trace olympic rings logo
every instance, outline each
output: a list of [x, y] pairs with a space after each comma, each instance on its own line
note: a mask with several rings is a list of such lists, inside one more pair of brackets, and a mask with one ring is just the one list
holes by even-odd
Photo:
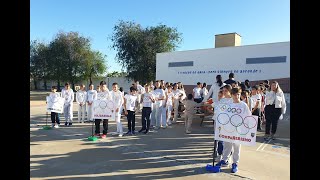
[[227, 110], [228, 112], [240, 114], [242, 111], [240, 108], [233, 108], [229, 107]]
[[114, 103], [110, 101], [108, 103], [105, 101], [100, 101], [99, 106], [98, 104], [99, 108], [104, 109], [109, 108], [107, 109], [113, 110], [114, 108]]
[[106, 98], [106, 94], [104, 93], [98, 93], [97, 96], [99, 100], [101, 99], [105, 99]]
[[257, 120], [255, 117], [251, 116], [249, 116], [243, 117], [238, 114], [235, 114], [231, 115], [231, 117], [226, 113], [221, 113], [217, 116], [217, 120], [222, 126], [223, 124], [222, 129], [228, 133], [232, 133], [236, 131], [237, 131], [237, 133], [241, 135], [245, 135], [249, 133], [249, 131], [257, 126]]

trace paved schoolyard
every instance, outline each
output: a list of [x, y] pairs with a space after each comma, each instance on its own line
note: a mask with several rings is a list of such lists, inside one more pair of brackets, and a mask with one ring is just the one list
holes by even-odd
[[[213, 129], [211, 121], [207, 119], [200, 128], [200, 119], [195, 119], [192, 124], [193, 132], [187, 136], [184, 132], [184, 124], [182, 120], [166, 129], [161, 129], [153, 132], [146, 135], [137, 133], [135, 136], [125, 136], [121, 137], [109, 135], [105, 139], [94, 142], [87, 141], [87, 137], [91, 134], [91, 123], [87, 123], [81, 124], [77, 123], [77, 106], [74, 106], [74, 126], [50, 130], [42, 130], [41, 126], [45, 124], [46, 117], [45, 110], [45, 93], [41, 92], [30, 92], [30, 147], [31, 179], [90, 179], [94, 180], [105, 179], [207, 179], [290, 179], [290, 115], [290, 107], [288, 107], [287, 115], [279, 123], [278, 132], [278, 139], [270, 142], [264, 142], [262, 138], [263, 133], [258, 133], [256, 147], [242, 146], [238, 173], [234, 174], [230, 174], [230, 168], [223, 168], [222, 172], [217, 174], [205, 172], [205, 165], [212, 162], [213, 137], [212, 132]], [[141, 128], [141, 114], [136, 115], [136, 132]], [[116, 129], [116, 125], [114, 121], [109, 121], [109, 131], [113, 133]], [[126, 130], [127, 125], [126, 120], [122, 117], [122, 122]], [[64, 119], [61, 115], [62, 124], [64, 124]], [[48, 121], [50, 124], [50, 118], [48, 115]]]

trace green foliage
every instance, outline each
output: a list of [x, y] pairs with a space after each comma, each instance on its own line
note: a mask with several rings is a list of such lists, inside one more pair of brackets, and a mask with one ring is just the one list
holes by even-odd
[[118, 62], [127, 70], [128, 76], [136, 80], [144, 82], [152, 80], [155, 80], [156, 66], [156, 53], [167, 52], [174, 51], [182, 41], [181, 34], [182, 33], [178, 33], [176, 28], [171, 28], [161, 24], [155, 27], [142, 28], [141, 25], [133, 22], [127, 22], [121, 21], [116, 25], [114, 27], [114, 31], [111, 37], [111, 39], [113, 42], [112, 48], [118, 51], [116, 57]]
[[107, 68], [105, 58], [100, 52], [91, 50], [91, 46], [89, 38], [84, 37], [80, 36], [77, 32], [68, 32], [70, 33], [59, 32], [53, 40], [48, 44], [50, 45], [45, 45], [36, 41], [31, 41], [30, 48], [30, 73], [31, 78], [38, 80], [54, 80], [58, 82], [58, 87], [60, 87], [60, 82], [64, 82], [69, 81], [74, 87], [74, 83], [84, 79], [90, 79], [92, 82], [92, 77], [96, 77], [106, 72]]
[[38, 88], [36, 85], [37, 83], [35, 82], [42, 80], [44, 80], [45, 81], [49, 79], [49, 75], [48, 70], [49, 66], [47, 61], [49, 56], [49, 46], [44, 43], [43, 43], [35, 40], [30, 42], [30, 78], [32, 78], [33, 79], [35, 83], [35, 88], [38, 89]]
[[113, 72], [108, 73], [107, 77], [126, 77], [128, 74], [124, 72], [113, 71]]

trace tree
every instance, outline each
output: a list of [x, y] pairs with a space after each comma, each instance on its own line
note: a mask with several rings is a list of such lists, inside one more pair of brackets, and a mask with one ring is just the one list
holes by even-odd
[[35, 88], [38, 89], [37, 84], [38, 81], [42, 80], [44, 81], [45, 89], [47, 89], [46, 84], [47, 80], [52, 80], [57, 81], [58, 90], [60, 90], [61, 82], [65, 82], [68, 81], [72, 84], [72, 88], [74, 88], [74, 83], [84, 79], [89, 79], [92, 84], [92, 77], [100, 76], [105, 73], [107, 69], [106, 60], [104, 55], [98, 51], [92, 51], [89, 38], [84, 37], [80, 36], [77, 32], [68, 32], [70, 33], [59, 32], [56, 36], [48, 45], [37, 41], [30, 41], [30, 78], [32, 78], [35, 84]]
[[182, 41], [181, 34], [182, 33], [178, 33], [176, 28], [171, 28], [161, 24], [155, 27], [142, 28], [141, 25], [133, 22], [127, 22], [121, 21], [116, 25], [114, 27], [114, 31], [110, 38], [113, 43], [112, 48], [118, 51], [116, 55], [117, 61], [121, 64], [123, 68], [126, 68], [129, 77], [144, 82], [152, 80], [155, 80], [156, 66], [156, 53], [167, 52], [174, 51]]
[[90, 83], [92, 83], [92, 78], [95, 77], [101, 76], [102, 74], [106, 72], [107, 68], [105, 59], [106, 57], [107, 56], [103, 56], [102, 53], [101, 53], [97, 51], [87, 51], [86, 56], [84, 63], [85, 66], [82, 67], [85, 67], [81, 70], [85, 73], [83, 73], [83, 78], [88, 79], [89, 79]]
[[36, 91], [38, 89], [37, 84], [38, 81], [42, 80], [44, 81], [44, 85], [46, 91], [47, 89], [47, 80], [49, 80], [48, 66], [48, 62], [47, 61], [49, 53], [49, 49], [48, 45], [45, 44], [36, 40], [30, 42], [30, 76], [33, 80], [35, 87]]
[[96, 51], [92, 51], [90, 42], [89, 38], [84, 37], [80, 36], [77, 32], [71, 32], [67, 33], [61, 32], [56, 35], [54, 40], [50, 44], [50, 62], [53, 64], [50, 66], [51, 78], [57, 80], [58, 84], [58, 88], [60, 88], [60, 81], [69, 81], [72, 85], [73, 90], [74, 88], [74, 84], [79, 81], [85, 78], [86, 79], [90, 78], [90, 82], [92, 82], [92, 77], [104, 73], [106, 70], [105, 59], [101, 53]]

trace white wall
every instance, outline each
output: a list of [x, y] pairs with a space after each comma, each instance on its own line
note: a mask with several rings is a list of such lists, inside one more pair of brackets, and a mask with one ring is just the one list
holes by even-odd
[[[161, 80], [162, 79], [169, 82], [176, 82], [180, 81], [186, 85], [194, 85], [198, 82], [207, 82], [210, 86], [218, 74], [222, 75], [223, 81], [227, 79], [230, 72], [232, 71], [235, 75], [235, 79], [242, 82], [246, 79], [254, 81], [269, 79], [290, 78], [290, 42], [280, 42], [278, 43], [274, 43], [251, 45], [232, 47], [226, 47], [205, 49], [185, 51], [179, 51], [167, 53], [157, 53], [156, 58], [156, 79]], [[246, 64], [246, 58], [274, 57], [277, 56], [286, 56], [286, 63]], [[168, 67], [168, 62], [183, 62], [186, 61], [193, 61], [193, 66], [177, 67]], [[244, 70], [251, 70], [252, 72], [239, 73]], [[181, 74], [186, 72], [191, 74]], [[200, 70], [204, 73], [199, 73]]]
[[109, 81], [108, 78], [105, 78], [106, 83], [107, 83], [109, 91], [110, 90], [112, 90], [112, 85], [114, 82], [118, 83], [119, 88], [123, 86], [124, 92], [128, 92], [130, 88], [132, 83], [133, 83], [133, 80], [125, 78], [126, 77], [109, 77]]

